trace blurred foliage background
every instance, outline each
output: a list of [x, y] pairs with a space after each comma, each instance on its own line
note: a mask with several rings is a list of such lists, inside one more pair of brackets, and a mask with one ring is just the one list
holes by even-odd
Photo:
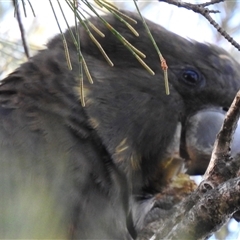
[[[214, 43], [221, 46], [233, 55], [238, 62], [239, 60], [239, 52], [229, 43], [210, 25], [208, 21], [201, 16], [191, 11], [173, 6], [166, 3], [159, 2], [156, 0], [147, 0], [143, 1], [137, 1], [143, 15], [147, 18], [184, 37], [203, 42], [207, 42]], [[14, 16], [14, 9], [11, 1], [0, 1], [0, 77], [2, 78], [26, 60], [22, 44], [21, 36], [16, 18]], [[27, 1], [26, 2], [27, 15], [25, 18], [21, 4], [20, 7], [22, 19], [25, 30], [26, 37], [31, 55], [44, 48], [47, 41], [59, 32], [57, 25], [50, 7], [49, 1], [45, 0], [38, 1], [32, 0], [31, 3], [37, 16], [35, 18]], [[238, 42], [240, 42], [240, 21], [239, 17], [240, 7], [240, 1], [234, 0], [226, 0], [226, 1], [210, 7], [211, 9], [220, 10], [219, 14], [212, 14], [213, 18]], [[231, 222], [211, 239], [240, 239], [239, 226], [233, 219]], [[123, 1], [110, 1], [120, 9], [136, 11], [135, 7], [132, 0], [127, 0]], [[70, 25], [74, 25], [74, 18], [72, 13], [69, 8], [65, 5], [64, 10]], [[66, 29], [65, 25], [59, 13], [59, 19], [62, 29]], [[192, 0], [191, 3], [202, 3], [205, 1], [200, 1]], [[60, 0], [63, 5], [65, 0]]]
[[[182, 36], [199, 41], [215, 43], [221, 46], [231, 53], [238, 61], [238, 51], [233, 48], [209, 23], [205, 18], [191, 11], [154, 0], [147, 0], [143, 1], [137, 1], [143, 15], [147, 18]], [[26, 60], [22, 44], [21, 37], [17, 21], [14, 15], [14, 9], [11, 1], [0, 1], [0, 20], [1, 24], [0, 31], [0, 77], [4, 76], [18, 66], [22, 61]], [[48, 0], [37, 1], [31, 0], [32, 6], [37, 17], [34, 17], [31, 9], [27, 1], [25, 1], [27, 16], [24, 16], [22, 5], [19, 4], [23, 24], [30, 51], [30, 55], [33, 55], [37, 50], [42, 49], [49, 39], [59, 32], [57, 25], [55, 20]], [[236, 41], [240, 42], [240, 22], [237, 14], [240, 8], [240, 2], [236, 0], [226, 0], [225, 2], [210, 6], [210, 9], [220, 10], [219, 14], [212, 14], [212, 16]], [[124, 9], [136, 11], [135, 7], [132, 0], [127, 0], [123, 1], [110, 1], [120, 9]], [[68, 6], [64, 4], [65, 0], [60, 0], [70, 25], [74, 25], [74, 17]], [[63, 19], [55, 0], [53, 1], [62, 29], [67, 29]], [[190, 3], [198, 3], [203, 1], [191, 0]], [[79, 2], [81, 7], [81, 0]]]

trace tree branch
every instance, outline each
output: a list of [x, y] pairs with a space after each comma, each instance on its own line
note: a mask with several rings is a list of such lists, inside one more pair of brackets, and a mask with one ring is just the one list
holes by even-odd
[[215, 186], [225, 181], [231, 177], [236, 177], [240, 167], [240, 163], [237, 156], [237, 159], [231, 159], [231, 144], [235, 130], [236, 129], [240, 114], [240, 90], [238, 92], [226, 115], [222, 128], [221, 128], [214, 145], [211, 160], [209, 165], [204, 176], [204, 180], [209, 181]]
[[210, 13], [219, 13], [219, 11], [215, 10], [209, 10], [209, 9], [205, 7], [211, 5], [221, 2], [223, 2], [226, 0], [213, 0], [207, 3], [201, 4], [194, 4], [178, 1], [180, 0], [159, 0], [159, 1], [168, 3], [174, 5], [178, 7], [182, 7], [200, 14], [208, 20], [210, 24], [214, 26], [221, 35], [231, 43], [234, 47], [240, 51], [240, 46], [225, 30], [221, 27], [219, 25], [210, 15]]
[[240, 91], [239, 91], [227, 113], [222, 127], [216, 139], [210, 163], [203, 180], [195, 192], [191, 194], [164, 214], [159, 213], [159, 219], [148, 224], [139, 235], [138, 240], [142, 240], [149, 239], [153, 240], [162, 239], [204, 239], [208, 237], [214, 232], [216, 231], [234, 214], [240, 210], [240, 179], [239, 175], [240, 169], [240, 153], [233, 158], [230, 157], [230, 147], [240, 114]]

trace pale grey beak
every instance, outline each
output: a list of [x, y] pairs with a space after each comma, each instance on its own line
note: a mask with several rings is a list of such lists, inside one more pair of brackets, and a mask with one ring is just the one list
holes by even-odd
[[[226, 112], [219, 108], [212, 108], [208, 109], [205, 109], [198, 112], [194, 115], [190, 117], [187, 121], [185, 133], [186, 149], [188, 155], [190, 159], [188, 169], [188, 173], [196, 175], [199, 174], [204, 174], [210, 160], [214, 142], [224, 120]], [[231, 154], [233, 157], [238, 153], [240, 153], [240, 120], [234, 135], [233, 141], [231, 147]]]

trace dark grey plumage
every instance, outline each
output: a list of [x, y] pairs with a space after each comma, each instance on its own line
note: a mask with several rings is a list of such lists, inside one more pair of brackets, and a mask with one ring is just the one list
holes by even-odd
[[[47, 48], [39, 53], [3, 80], [0, 89], [0, 195], [1, 201], [0, 238], [41, 238], [108, 239], [131, 239], [134, 234], [133, 226], [140, 229], [147, 211], [152, 207], [154, 199], [147, 200], [145, 204], [138, 205], [137, 197], [153, 194], [159, 190], [155, 183], [164, 182], [163, 173], [159, 165], [169, 155], [166, 150], [173, 139], [177, 124], [181, 122], [183, 135], [180, 152], [187, 158], [184, 136], [187, 119], [200, 110], [210, 107], [228, 108], [240, 85], [240, 67], [223, 49], [213, 46], [186, 40], [153, 23], [147, 22], [169, 66], [170, 96], [165, 95], [163, 76], [158, 57], [140, 20], [135, 14], [127, 13], [138, 20], [138, 24], [134, 26], [141, 36], [136, 38], [125, 26], [112, 16], [106, 16], [107, 20], [137, 48], [147, 55], [146, 61], [155, 72], [154, 76], [149, 75], [124, 46], [95, 18], [90, 20], [106, 34], [105, 38], [96, 37], [114, 63], [115, 67], [108, 66], [98, 49], [90, 40], [86, 32], [80, 26], [81, 45], [82, 51], [94, 81], [93, 85], [89, 84], [84, 76], [86, 108], [81, 107], [79, 93], [78, 63], [76, 50], [69, 33], [65, 34], [68, 44], [73, 70], [67, 68], [61, 36], [57, 36], [50, 41]], [[16, 210], [22, 218], [21, 222], [15, 217]], [[8, 219], [13, 219], [11, 226]], [[42, 206], [38, 211], [37, 206]]]

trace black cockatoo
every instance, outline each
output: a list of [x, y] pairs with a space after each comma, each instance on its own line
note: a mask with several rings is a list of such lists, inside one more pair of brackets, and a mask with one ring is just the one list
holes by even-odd
[[[136, 14], [125, 12], [139, 22], [134, 26], [140, 36], [136, 37], [118, 19], [111, 15], [103, 17], [133, 45], [147, 55], [146, 62], [156, 74], [152, 76], [143, 68], [128, 49], [96, 18], [89, 19], [106, 35], [104, 39], [93, 33], [115, 66], [110, 67], [83, 27], [78, 28], [81, 40], [81, 50], [95, 84], [89, 84], [84, 73], [84, 90], [86, 106], [80, 104], [79, 57], [69, 31], [65, 32], [73, 70], [68, 69], [61, 35], [56, 36], [48, 43], [47, 47], [17, 69], [1, 82], [0, 91], [0, 213], [0, 238], [62, 238], [85, 239], [131, 239], [135, 237], [135, 229], [140, 230], [146, 214], [153, 206], [154, 198], [148, 198], [140, 204], [138, 199], [147, 196], [153, 196], [158, 190], [156, 182], [164, 185], [166, 175], [162, 166], [165, 160], [176, 153], [174, 149], [179, 146], [179, 158], [187, 160], [191, 173], [202, 173], [207, 164], [200, 162], [199, 156], [204, 155], [204, 149], [209, 143], [208, 135], [212, 128], [203, 132], [197, 123], [201, 120], [201, 113], [208, 114], [218, 112], [221, 117], [231, 103], [240, 85], [240, 66], [223, 50], [214, 46], [187, 40], [151, 22], [146, 21], [169, 67], [170, 95], [166, 95], [162, 71], [158, 56], [140, 19]], [[196, 137], [198, 146], [191, 143]], [[211, 118], [209, 124], [214, 125], [215, 120]], [[179, 139], [175, 140], [178, 131]]]

